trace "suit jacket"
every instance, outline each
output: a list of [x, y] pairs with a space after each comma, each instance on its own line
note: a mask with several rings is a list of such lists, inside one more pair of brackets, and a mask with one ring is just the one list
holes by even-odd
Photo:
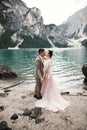
[[35, 72], [34, 74], [36, 79], [39, 78], [37, 79], [41, 79], [43, 76], [43, 68], [44, 66], [42, 61], [41, 56], [37, 56], [35, 63], [36, 61]]

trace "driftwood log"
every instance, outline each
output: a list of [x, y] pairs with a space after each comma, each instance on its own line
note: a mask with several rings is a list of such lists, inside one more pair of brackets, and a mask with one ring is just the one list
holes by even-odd
[[12, 84], [5, 87], [1, 87], [0, 89], [5, 90], [16, 86], [17, 85], [18, 85], [24, 82], [25, 81], [20, 81], [16, 82]]

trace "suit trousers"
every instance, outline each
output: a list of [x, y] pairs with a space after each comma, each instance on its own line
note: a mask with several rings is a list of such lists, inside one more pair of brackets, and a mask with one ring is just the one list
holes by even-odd
[[36, 80], [35, 90], [34, 95], [41, 96], [41, 91], [40, 93], [42, 84], [40, 79], [38, 78], [34, 79]]

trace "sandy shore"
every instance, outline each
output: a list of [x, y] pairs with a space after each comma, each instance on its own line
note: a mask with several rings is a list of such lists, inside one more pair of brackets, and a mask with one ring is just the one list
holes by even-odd
[[[28, 109], [29, 110], [33, 108], [35, 108], [35, 101], [38, 100], [33, 97], [33, 92], [34, 86], [31, 85], [33, 84], [26, 83], [24, 82], [11, 88], [8, 89], [12, 91], [10, 91], [6, 93], [4, 92], [3, 88], [14, 82], [0, 80], [0, 94], [1, 92], [0, 101], [0, 106], [4, 106], [4, 110], [0, 110], [0, 123], [1, 121], [5, 121], [7, 122], [9, 127], [13, 129], [11, 130], [37, 130], [35, 129], [42, 130], [87, 130], [87, 91], [83, 90], [82, 93], [76, 94], [72, 94], [66, 95], [68, 94], [63, 95], [64, 98], [68, 100], [71, 104], [66, 110], [64, 113], [60, 112], [56, 113], [42, 109], [42, 114], [40, 118], [44, 118], [44, 121], [43, 121], [39, 123], [35, 123], [35, 119], [32, 119], [28, 116], [23, 116], [24, 109]], [[11, 117], [15, 112], [18, 116], [18, 119], [13, 121], [13, 120], [10, 119]], [[2, 94], [5, 94], [3, 97]]]

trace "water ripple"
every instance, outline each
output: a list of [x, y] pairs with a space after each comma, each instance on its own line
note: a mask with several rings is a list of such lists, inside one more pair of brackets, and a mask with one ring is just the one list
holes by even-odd
[[[52, 60], [52, 71], [55, 81], [55, 82], [59, 89], [64, 91], [65, 90], [73, 90], [73, 91], [78, 89], [78, 90], [82, 88], [83, 84], [83, 79], [84, 77], [81, 71], [81, 68], [83, 64], [87, 62], [87, 49], [57, 49], [59, 50], [54, 50], [54, 54]], [[0, 50], [0, 65], [6, 65], [11, 67], [17, 74], [28, 82], [35, 83], [35, 79], [33, 75], [35, 66], [35, 59], [37, 55], [37, 49], [33, 49], [31, 50], [28, 49], [24, 50]]]

